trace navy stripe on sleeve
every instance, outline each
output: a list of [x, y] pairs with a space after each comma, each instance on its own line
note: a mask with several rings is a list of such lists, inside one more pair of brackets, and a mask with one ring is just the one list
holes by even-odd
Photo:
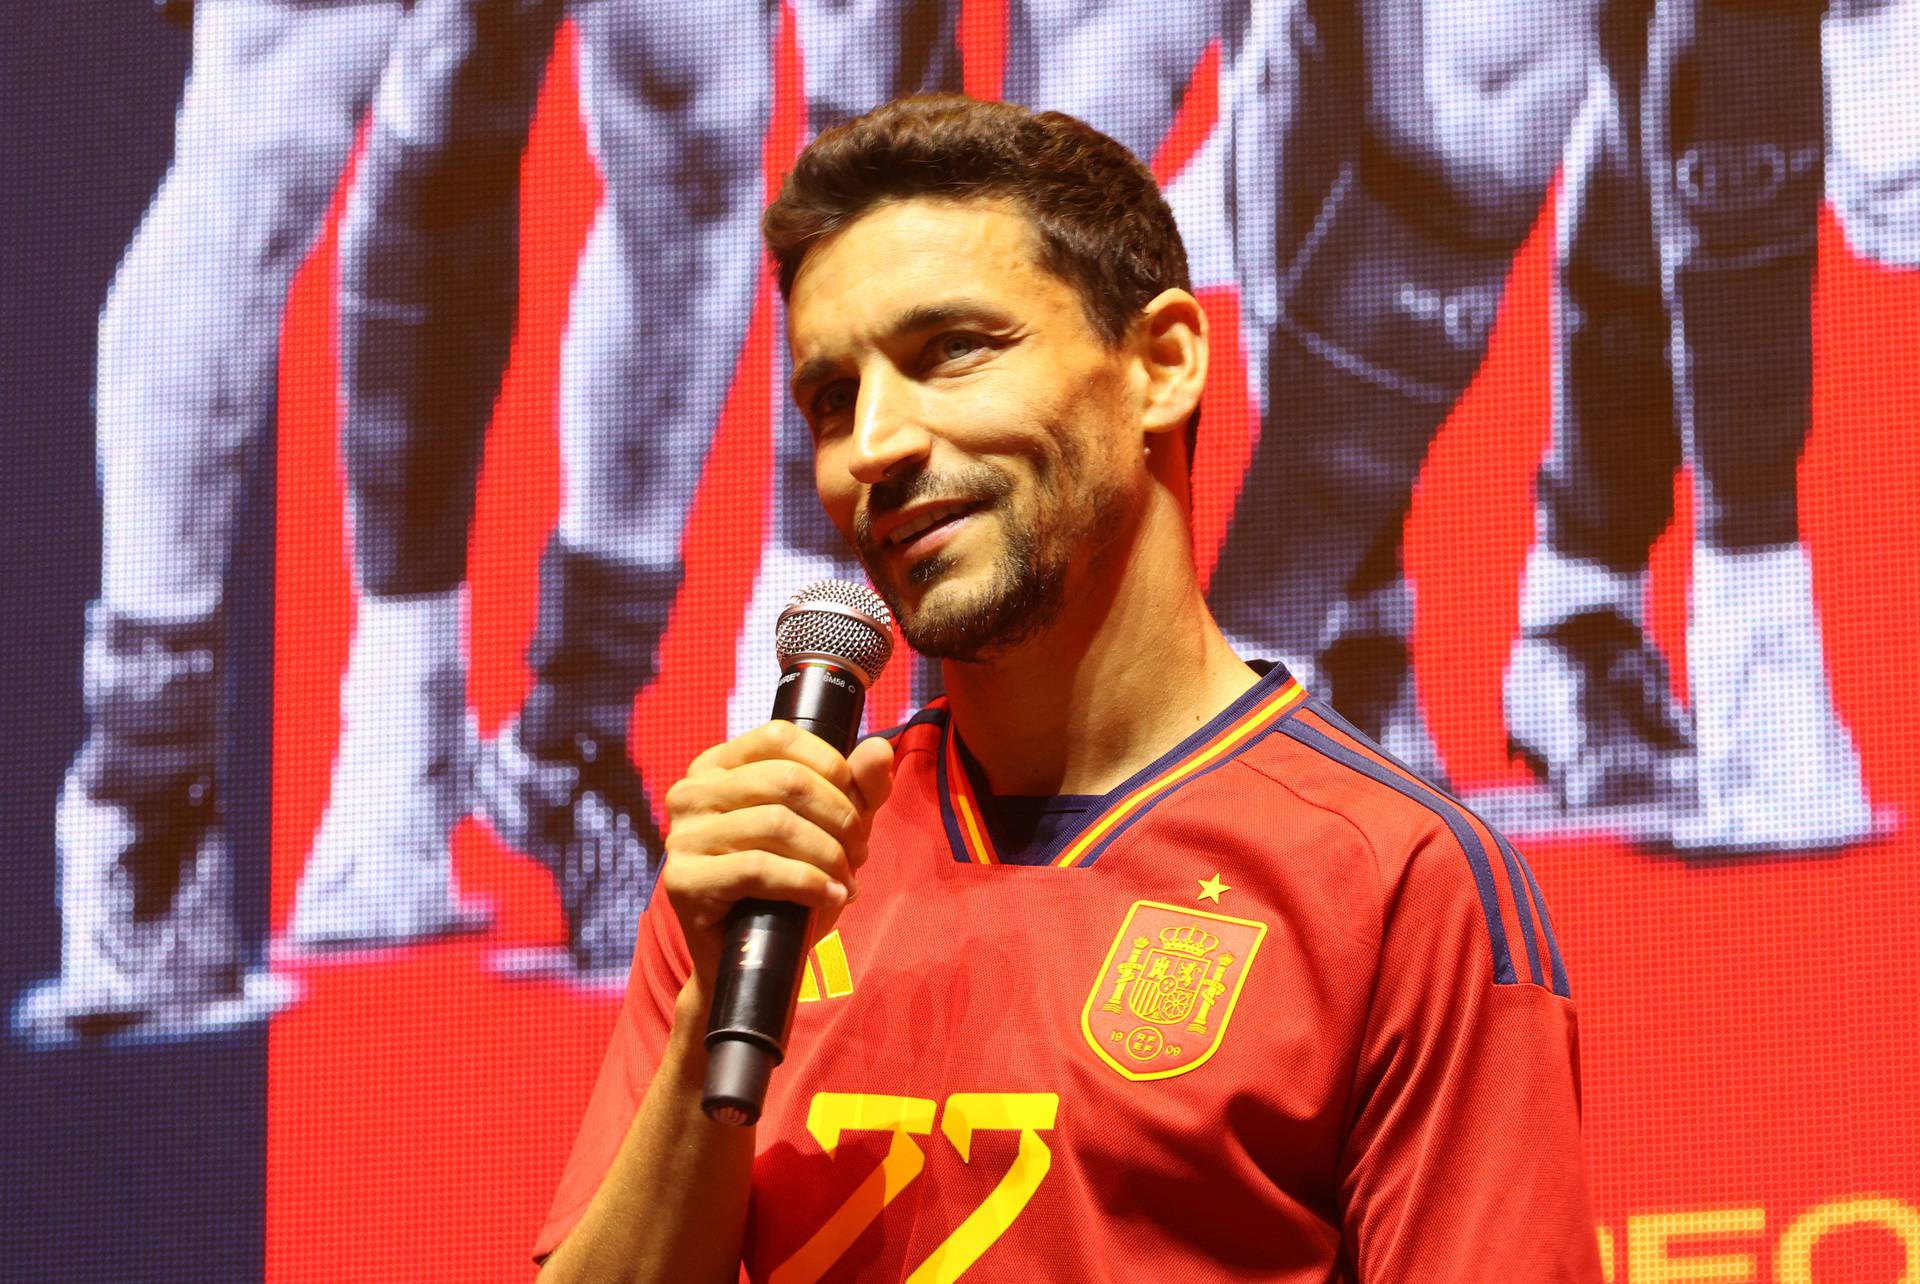
[[1510, 871], [1516, 864], [1524, 877], [1529, 896], [1538, 915], [1549, 957], [1553, 992], [1563, 997], [1571, 997], [1570, 983], [1554, 933], [1544, 896], [1540, 890], [1530, 867], [1505, 836], [1489, 827], [1507, 859]]
[[[1499, 908], [1498, 893], [1490, 859], [1462, 809], [1431, 790], [1360, 753], [1298, 719], [1289, 719], [1278, 726], [1277, 731], [1424, 805], [1446, 824], [1467, 856], [1471, 868], [1491, 944], [1494, 979], [1497, 984], [1519, 983]], [[1530, 936], [1529, 914], [1520, 917]], [[1537, 981], [1539, 973], [1538, 961], [1533, 959], [1533, 971]]]

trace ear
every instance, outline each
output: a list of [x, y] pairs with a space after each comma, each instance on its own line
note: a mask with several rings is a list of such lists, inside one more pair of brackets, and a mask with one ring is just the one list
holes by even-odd
[[1148, 303], [1135, 326], [1138, 366], [1142, 379], [1142, 430], [1150, 435], [1183, 429], [1198, 407], [1206, 380], [1209, 358], [1208, 317], [1197, 299], [1184, 289], [1167, 289]]

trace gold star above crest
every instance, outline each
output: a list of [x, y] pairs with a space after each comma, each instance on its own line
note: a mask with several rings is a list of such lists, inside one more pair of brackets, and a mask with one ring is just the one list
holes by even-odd
[[1206, 880], [1198, 880], [1199, 891], [1196, 899], [1212, 901], [1218, 905], [1222, 893], [1231, 890], [1231, 886], [1222, 882], [1217, 872]]

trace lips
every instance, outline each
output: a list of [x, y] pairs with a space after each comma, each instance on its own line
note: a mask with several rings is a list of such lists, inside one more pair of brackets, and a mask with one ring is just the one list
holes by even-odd
[[951, 500], [914, 505], [880, 524], [877, 542], [883, 549], [896, 550], [979, 509], [983, 504], [976, 500]]

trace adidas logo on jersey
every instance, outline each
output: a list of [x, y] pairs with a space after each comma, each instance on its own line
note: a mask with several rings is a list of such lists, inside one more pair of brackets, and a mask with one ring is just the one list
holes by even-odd
[[825, 936], [814, 946], [803, 974], [798, 1001], [804, 1003], [842, 997], [853, 993], [853, 984], [848, 959], [838, 929]]

